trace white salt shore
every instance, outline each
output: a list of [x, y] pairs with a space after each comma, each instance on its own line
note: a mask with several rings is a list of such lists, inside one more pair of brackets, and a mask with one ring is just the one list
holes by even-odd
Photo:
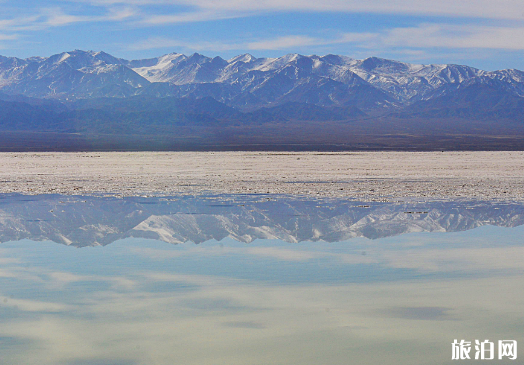
[[282, 152], [116, 152], [90, 153], [0, 153], [0, 193], [45, 194], [70, 194], [81, 195], [104, 194], [127, 196], [146, 195], [164, 196], [182, 194], [219, 194], [224, 193], [293, 194], [332, 197], [345, 197], [375, 200], [392, 200], [402, 197], [441, 199], [450, 198], [524, 200], [524, 152], [363, 152], [329, 153], [305, 152], [292, 153]]

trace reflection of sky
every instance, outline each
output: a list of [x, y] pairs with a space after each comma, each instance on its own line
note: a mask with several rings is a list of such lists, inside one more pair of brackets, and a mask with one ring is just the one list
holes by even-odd
[[213, 240], [197, 245], [190, 243], [174, 245], [159, 241], [135, 238], [122, 239], [104, 247], [75, 248], [50, 242], [19, 241], [0, 245], [0, 352], [3, 364], [68, 364], [341, 364], [444, 364], [450, 361], [452, 339], [509, 339], [522, 340], [524, 292], [522, 239], [524, 227], [508, 228], [486, 226], [464, 232], [442, 233], [414, 233], [374, 240], [356, 238], [343, 242], [312, 242], [288, 243], [278, 240], [257, 240], [249, 244], [226, 238], [219, 242]]

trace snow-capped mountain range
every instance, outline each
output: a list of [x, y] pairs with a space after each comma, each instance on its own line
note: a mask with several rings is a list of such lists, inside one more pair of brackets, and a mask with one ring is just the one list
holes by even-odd
[[285, 197], [269, 199], [245, 196], [150, 198], [108, 198], [61, 196], [56, 195], [32, 197], [13, 195], [3, 197], [0, 209], [0, 242], [28, 239], [36, 241], [49, 240], [78, 247], [104, 245], [129, 237], [155, 239], [174, 244], [188, 242], [201, 243], [213, 239], [219, 241], [227, 237], [242, 242], [249, 243], [257, 239], [278, 239], [289, 242], [314, 241], [338, 242], [357, 237], [375, 239], [415, 232], [453, 232], [467, 230], [487, 225], [514, 227], [524, 224], [524, 205], [516, 203], [486, 202], [457, 202], [367, 203], [348, 200], [318, 199], [304, 199]]
[[485, 71], [466, 66], [447, 64], [430, 65], [412, 64], [373, 57], [362, 60], [337, 55], [309, 56], [290, 54], [277, 58], [256, 58], [248, 54], [241, 55], [228, 60], [217, 57], [211, 58], [196, 53], [190, 56], [174, 53], [155, 58], [129, 61], [101, 52], [75, 50], [47, 57], [34, 57], [23, 59], [0, 56], [0, 92], [9, 95], [22, 95], [35, 98], [78, 99], [98, 97], [128, 97], [136, 95], [145, 95], [157, 97], [211, 97], [224, 104], [244, 110], [249, 110], [291, 102], [307, 103], [327, 107], [355, 105], [363, 110], [379, 110], [383, 108], [404, 106], [419, 101], [435, 99], [474, 85], [487, 85], [509, 95], [520, 98], [524, 96], [524, 72], [517, 70]]
[[524, 149], [524, 72], [517, 70], [486, 71], [467, 66], [447, 64], [435, 65], [412, 64], [373, 57], [362, 60], [337, 55], [309, 56], [290, 54], [277, 58], [258, 58], [245, 54], [229, 59], [174, 53], [151, 59], [126, 60], [101, 52], [75, 50], [51, 56], [23, 59], [0, 56], [0, 151], [90, 150], [213, 150], [217, 149], [334, 150], [365, 149], [441, 150], [454, 149]]

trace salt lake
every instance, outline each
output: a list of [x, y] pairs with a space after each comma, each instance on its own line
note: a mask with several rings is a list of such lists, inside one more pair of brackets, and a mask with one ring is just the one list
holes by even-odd
[[287, 195], [224, 195], [115, 198], [117, 197], [5, 194], [0, 197], [0, 349], [2, 364], [82, 365], [209, 364], [451, 364], [453, 340], [471, 341], [471, 362], [475, 362], [475, 340], [494, 342], [494, 363], [516, 363], [507, 357], [498, 360], [497, 341], [512, 340], [522, 343], [524, 323], [524, 241], [524, 203], [501, 201], [451, 200], [424, 201], [408, 199], [391, 202], [364, 202], [348, 199], [300, 197]]

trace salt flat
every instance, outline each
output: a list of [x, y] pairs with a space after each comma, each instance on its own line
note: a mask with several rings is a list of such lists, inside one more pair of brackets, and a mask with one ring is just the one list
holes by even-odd
[[224, 193], [291, 194], [340, 197], [351, 197], [374, 200], [393, 200], [400, 197], [429, 198], [467, 198], [524, 200], [524, 152], [358, 152], [336, 153], [299, 152], [295, 153], [261, 152], [113, 152], [91, 153], [0, 153], [0, 193], [45, 194], [53, 193], [82, 195], [105, 194], [126, 196]]

